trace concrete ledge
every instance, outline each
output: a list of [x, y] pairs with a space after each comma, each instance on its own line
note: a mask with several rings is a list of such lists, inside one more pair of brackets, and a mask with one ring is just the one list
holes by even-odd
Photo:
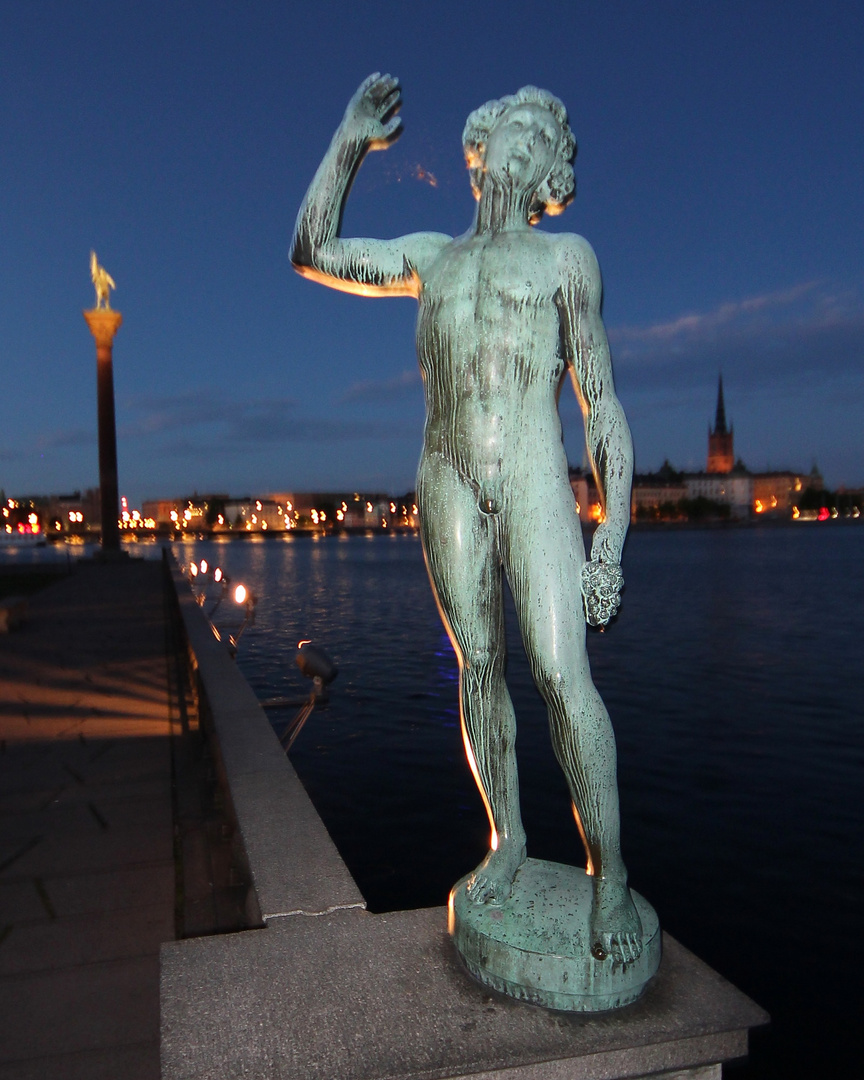
[[162, 988], [172, 1007], [163, 1013], [162, 1058], [164, 1080], [253, 1077], [287, 1080], [374, 1080], [441, 1080], [465, 1076], [508, 1080], [581, 1080], [677, 1073], [712, 1076], [711, 1066], [747, 1054], [747, 1029], [768, 1019], [761, 1009], [667, 935], [660, 972], [640, 1002], [620, 1011], [589, 1017], [534, 1008], [487, 991], [466, 975], [446, 934], [446, 908], [375, 915], [355, 910], [317, 919], [283, 919], [265, 930], [168, 944], [162, 949]]
[[218, 641], [174, 559], [169, 562], [192, 664], [196, 673], [200, 712], [214, 739], [224, 789], [238, 828], [246, 862], [263, 923], [294, 913], [323, 914], [342, 908], [365, 907], [365, 901], [279, 743], [260, 704], [222, 642]]

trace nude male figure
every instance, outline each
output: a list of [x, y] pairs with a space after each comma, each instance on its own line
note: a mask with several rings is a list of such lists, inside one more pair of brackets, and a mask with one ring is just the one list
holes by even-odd
[[[467, 893], [477, 903], [504, 903], [527, 851], [518, 798], [514, 712], [506, 686], [501, 570], [508, 576], [532, 673], [548, 707], [553, 747], [567, 779], [593, 885], [592, 953], [621, 962], [636, 959], [642, 950], [642, 927], [629, 892], [620, 846], [615, 744], [609, 717], [591, 678], [586, 650], [586, 622], [605, 624], [616, 612], [623, 583], [619, 565], [630, 512], [632, 449], [629, 428], [615, 393], [607, 341], [600, 314], [601, 280], [591, 246], [579, 236], [548, 234], [531, 227], [545, 212], [561, 212], [572, 197], [574, 142], [562, 103], [531, 86], [471, 114], [463, 138], [478, 208], [472, 226], [459, 238], [421, 232], [390, 241], [340, 238], [338, 225], [353, 175], [368, 150], [385, 148], [400, 134], [398, 81], [373, 74], [356, 91], [306, 196], [298, 218], [291, 258], [299, 273], [336, 289], [373, 296], [412, 295], [419, 301], [416, 345], [425, 387], [427, 414], [417, 490], [424, 552], [437, 603], [459, 659], [462, 728], [468, 758], [493, 828], [490, 852], [472, 874]], [[588, 448], [605, 501], [605, 519], [594, 535], [590, 562], [586, 558], [563, 445], [556, 399], [568, 372], [584, 414]]]

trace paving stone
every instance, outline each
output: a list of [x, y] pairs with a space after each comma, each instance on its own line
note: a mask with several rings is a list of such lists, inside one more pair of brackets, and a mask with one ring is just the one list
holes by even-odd
[[157, 956], [151, 955], [102, 963], [91, 963], [68, 968], [0, 978], [0, 1062], [13, 1061], [50, 1053], [73, 1052], [147, 1041], [158, 1029], [158, 992], [159, 962]]
[[39, 918], [43, 917], [45, 913], [41, 906], [38, 892], [32, 880], [22, 879], [0, 883], [0, 933], [5, 925], [10, 924], [20, 917], [22, 912], [36, 912]]
[[[101, 828], [94, 817], [92, 825], [75, 832], [75, 843], [70, 843], [63, 834], [45, 835], [27, 851], [18, 858], [9, 870], [15, 869], [15, 877], [44, 877], [54, 874], [69, 874], [164, 861], [171, 861], [173, 857], [172, 836], [158, 834], [151, 825], [145, 824], [131, 827]], [[34, 836], [26, 838], [25, 842], [39, 838]]]
[[158, 1040], [153, 1039], [144, 1042], [98, 1050], [66, 1054], [51, 1054], [16, 1062], [6, 1062], [0, 1065], [0, 1077], [4, 1080], [156, 1080], [159, 1076], [159, 1049]]
[[103, 961], [157, 954], [161, 943], [174, 937], [173, 913], [163, 904], [126, 909], [110, 921], [102, 913], [66, 918], [48, 918], [43, 910], [42, 920], [15, 924], [0, 946], [0, 977], [71, 967]]
[[158, 1076], [158, 945], [174, 936], [174, 878], [169, 696], [162, 569], [158, 563], [129, 563], [84, 567], [32, 597], [28, 626], [0, 644], [0, 1074], [5, 1080], [97, 1078], [155, 1080]]
[[84, 874], [80, 873], [66, 876], [48, 874], [41, 880], [59, 917], [102, 912], [108, 920], [114, 918], [117, 913], [137, 907], [158, 904], [172, 910], [174, 893], [174, 862], [162, 861]]

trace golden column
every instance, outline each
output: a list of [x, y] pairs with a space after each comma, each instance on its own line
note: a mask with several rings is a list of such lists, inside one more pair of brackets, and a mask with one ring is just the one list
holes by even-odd
[[97, 363], [98, 434], [102, 547], [103, 552], [119, 552], [119, 500], [113, 375], [113, 339], [122, 321], [122, 315], [110, 308], [110, 289], [115, 287], [113, 280], [97, 262], [95, 253], [91, 252], [91, 274], [96, 290], [96, 308], [82, 312], [96, 343]]

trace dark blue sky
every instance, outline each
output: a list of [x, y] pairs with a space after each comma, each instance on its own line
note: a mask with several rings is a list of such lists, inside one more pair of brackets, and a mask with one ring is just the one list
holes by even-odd
[[[282, 489], [373, 488], [397, 492], [413, 486], [424, 408], [413, 345], [414, 301], [362, 299], [326, 290], [294, 275], [286, 254], [302, 195], [354, 88], [370, 70], [391, 71], [402, 79], [404, 135], [389, 151], [369, 156], [350, 195], [345, 234], [387, 236], [424, 229], [461, 234], [474, 210], [459, 140], [469, 110], [531, 81], [564, 99], [579, 146], [576, 201], [543, 228], [583, 233], [599, 255], [619, 394], [631, 420], [639, 467], [702, 467], [721, 368], [738, 452], [753, 469], [820, 465], [830, 486], [863, 484], [864, 334], [864, 138], [864, 9], [859, 3], [677, 0], [536, 3], [286, 3], [3, 0], [0, 10], [0, 402], [0, 485], [9, 493], [64, 491], [97, 483], [94, 346], [80, 311], [94, 302], [87, 261], [92, 246], [118, 284], [113, 303], [125, 317], [114, 347], [120, 487], [132, 499], [216, 489], [238, 494]], [[584, 437], [572, 393], [566, 386], [561, 405], [571, 461], [580, 462]]]

